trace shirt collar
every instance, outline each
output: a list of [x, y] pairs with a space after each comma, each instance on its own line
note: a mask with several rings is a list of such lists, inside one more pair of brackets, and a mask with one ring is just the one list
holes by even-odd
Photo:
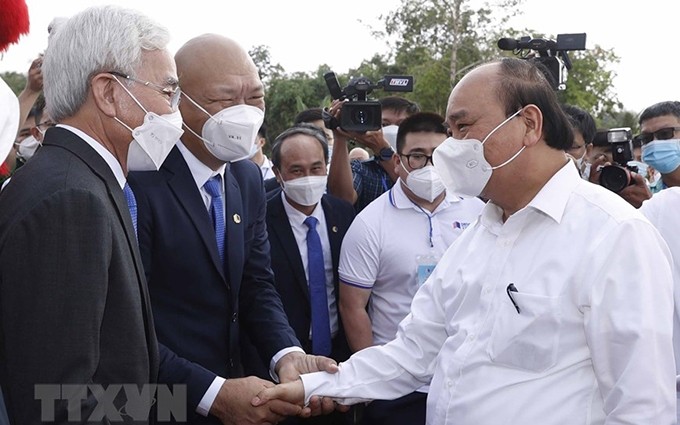
[[97, 152], [101, 156], [111, 169], [122, 190], [126, 183], [126, 177], [119, 162], [110, 151], [106, 149], [103, 145], [81, 130], [72, 126], [64, 124], [59, 124], [56, 126], [69, 130], [81, 138]]
[[198, 159], [180, 140], [177, 144], [178, 149], [184, 158], [198, 187], [202, 188], [207, 181], [214, 176], [219, 174], [224, 182], [226, 163], [221, 166], [216, 170], [213, 170]]
[[[304, 222], [308, 216], [304, 214], [295, 208], [290, 204], [286, 198], [284, 191], [282, 189], [281, 196], [283, 201], [283, 205], [290, 222], [300, 226], [304, 225]], [[321, 206], [321, 201], [319, 201], [310, 216], [316, 217], [318, 221], [321, 222], [323, 217], [323, 210]]]
[[[404, 191], [401, 178], [398, 178], [397, 182], [392, 187], [389, 192], [390, 202], [396, 209], [415, 209], [421, 212], [421, 208], [410, 199], [408, 197]], [[462, 199], [447, 192], [445, 197], [435, 210], [433, 214], [440, 210], [448, 207], [453, 203], [459, 202]]]
[[[583, 182], [572, 162], [568, 161], [565, 165], [554, 174], [544, 185], [531, 201], [521, 211], [531, 208], [542, 212], [553, 219], [556, 223], [560, 223], [568, 201], [575, 187]], [[502, 219], [502, 209], [492, 202], [488, 202], [485, 206], [481, 215], [480, 222], [488, 227], [493, 223], [499, 223]]]

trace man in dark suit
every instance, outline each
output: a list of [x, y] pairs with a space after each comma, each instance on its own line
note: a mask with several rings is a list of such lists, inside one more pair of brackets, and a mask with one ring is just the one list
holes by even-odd
[[298, 378], [299, 372], [322, 369], [333, 371], [338, 367], [330, 359], [305, 355], [288, 322], [273, 283], [265, 219], [265, 199], [261, 173], [257, 166], [247, 159], [264, 115], [263, 87], [254, 63], [243, 48], [233, 41], [221, 36], [207, 34], [192, 39], [179, 49], [175, 57], [184, 98], [180, 106], [187, 130], [158, 172], [132, 173], [131, 183], [138, 197], [139, 219], [139, 243], [150, 291], [153, 312], [159, 341], [185, 362], [172, 373], [161, 373], [161, 382], [186, 381], [192, 423], [216, 423], [216, 418], [205, 418], [209, 413], [226, 423], [258, 422], [278, 422], [284, 416], [299, 412], [299, 407], [285, 404], [253, 408], [250, 401], [262, 388], [274, 384], [255, 377], [244, 378], [240, 355], [241, 333], [247, 334], [268, 366], [284, 381]]
[[[167, 48], [168, 32], [138, 12], [112, 7], [95, 7], [71, 17], [51, 41], [44, 58], [43, 69], [45, 95], [52, 117], [62, 124], [47, 131], [43, 146], [28, 165], [19, 170], [0, 196], [0, 379], [11, 424], [76, 421], [118, 421], [128, 396], [116, 386], [133, 384], [138, 388], [157, 381], [159, 357], [149, 301], [132, 218], [124, 192], [127, 170], [152, 158], [161, 163], [181, 131], [180, 123], [172, 124], [165, 117], [179, 117], [175, 96], [177, 77], [174, 62]], [[131, 129], [159, 131], [154, 141], [157, 155], [148, 153], [148, 139], [131, 133]], [[85, 390], [71, 394], [59, 384], [69, 384]], [[143, 124], [151, 113], [160, 124]], [[111, 398], [96, 391], [112, 389]], [[129, 81], [116, 76], [113, 72], [131, 76]], [[135, 61], [129, 57], [132, 51], [139, 55]], [[125, 38], [115, 37], [119, 33], [132, 34]], [[136, 423], [149, 423], [149, 417]]]
[[[279, 293], [290, 324], [307, 352], [326, 355], [339, 362], [346, 360], [350, 352], [338, 313], [338, 266], [341, 242], [355, 215], [353, 206], [348, 202], [324, 193], [327, 179], [328, 146], [323, 131], [313, 125], [302, 123], [285, 131], [273, 142], [272, 159], [276, 178], [284, 190], [267, 201], [267, 224], [272, 255], [272, 268], [274, 272], [276, 288]], [[323, 292], [320, 296], [325, 297], [324, 311], [321, 318], [331, 342], [324, 352], [323, 344], [316, 344], [314, 320], [319, 320], [314, 304], [313, 269], [309, 243], [309, 228], [306, 222], [311, 219], [316, 220], [323, 262]], [[337, 412], [329, 416], [312, 418], [304, 422], [335, 424], [351, 423], [349, 415]], [[290, 418], [285, 424], [291, 424], [298, 420]]]

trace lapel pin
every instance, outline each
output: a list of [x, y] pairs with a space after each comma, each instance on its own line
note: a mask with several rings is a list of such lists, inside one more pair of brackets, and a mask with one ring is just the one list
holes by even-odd
[[233, 221], [237, 224], [241, 223], [241, 218], [239, 214], [234, 214], [233, 217]]
[[338, 230], [337, 226], [332, 226], [332, 229], [331, 229], [333, 233], [337, 233], [338, 231]]

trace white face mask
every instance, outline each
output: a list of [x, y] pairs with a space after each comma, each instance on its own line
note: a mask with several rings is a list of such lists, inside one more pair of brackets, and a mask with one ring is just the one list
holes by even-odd
[[408, 174], [405, 184], [416, 196], [429, 202], [433, 202], [441, 193], [445, 191], [445, 187], [436, 169], [432, 166], [428, 166], [409, 172], [404, 166], [402, 161], [401, 165]]
[[132, 129], [116, 117], [113, 118], [132, 132], [133, 139], [129, 146], [127, 158], [127, 171], [158, 171], [162, 164], [183, 133], [182, 126], [182, 116], [178, 110], [168, 114], [159, 115], [153, 112], [147, 111], [122, 83], [116, 80], [146, 114], [142, 126]]
[[434, 167], [438, 171], [445, 186], [450, 192], [465, 196], [475, 197], [480, 195], [488, 182], [493, 171], [508, 164], [521, 154], [526, 146], [524, 146], [508, 160], [497, 166], [491, 166], [485, 159], [483, 146], [492, 134], [520, 113], [520, 109], [497, 126], [481, 141], [474, 139], [466, 139], [460, 140], [449, 137], [433, 152]]
[[397, 141], [398, 125], [389, 125], [382, 128], [383, 136], [390, 145], [395, 152], [397, 151]]
[[587, 152], [584, 152], [582, 156], [579, 158], [574, 160], [576, 164], [578, 169], [581, 170], [583, 169], [583, 163]]
[[287, 197], [298, 204], [305, 206], [312, 206], [317, 204], [321, 199], [326, 190], [327, 182], [327, 175], [321, 176], [308, 176], [286, 181], [281, 180], [281, 183], [283, 190]]
[[35, 153], [41, 145], [41, 144], [34, 136], [30, 135], [17, 144], [17, 156], [25, 162], [29, 160]]
[[202, 140], [212, 155], [222, 161], [233, 162], [247, 158], [257, 150], [255, 143], [258, 131], [264, 120], [264, 113], [261, 109], [249, 105], [239, 104], [222, 110], [213, 116], [183, 92], [185, 97], [199, 109], [209, 116], [202, 129], [201, 136], [187, 126], [190, 132]]

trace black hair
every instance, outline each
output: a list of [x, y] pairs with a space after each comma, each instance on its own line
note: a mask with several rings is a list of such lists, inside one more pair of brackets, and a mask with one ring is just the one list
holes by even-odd
[[299, 123], [285, 130], [277, 136], [273, 143], [271, 154], [271, 160], [273, 165], [280, 170], [281, 162], [281, 147], [284, 141], [294, 135], [302, 134], [314, 137], [321, 145], [324, 157], [324, 163], [328, 164], [328, 145], [326, 136], [323, 130], [316, 126], [308, 123]]
[[665, 102], [660, 102], [646, 108], [640, 115], [639, 121], [640, 126], [644, 121], [658, 117], [668, 115], [672, 115], [680, 119], [680, 102], [676, 101], [663, 101]]
[[420, 112], [420, 107], [416, 103], [404, 98], [397, 96], [387, 96], [379, 100], [382, 109], [387, 110], [393, 110], [399, 113], [404, 112], [410, 116], [416, 113]]
[[298, 113], [294, 119], [294, 124], [309, 123], [315, 121], [322, 120], [322, 108], [309, 108]]
[[566, 114], [573, 129], [577, 130], [583, 137], [586, 144], [592, 143], [597, 130], [595, 121], [590, 113], [576, 106], [572, 105], [564, 104], [562, 108]]
[[447, 129], [444, 123], [444, 118], [436, 113], [420, 112], [412, 115], [405, 119], [399, 126], [396, 145], [398, 153], [401, 153], [405, 142], [406, 135], [410, 133], [423, 132], [439, 133], [440, 134], [448, 135]]
[[507, 57], [500, 60], [500, 80], [498, 84], [498, 93], [499, 99], [505, 106], [506, 116], [510, 116], [521, 108], [531, 104], [539, 108], [543, 115], [543, 136], [548, 146], [558, 150], [565, 150], [571, 147], [573, 143], [573, 132], [567, 116], [560, 106], [557, 96], [548, 80], [540, 68], [530, 61], [511, 57]]
[[267, 135], [267, 127], [265, 122], [264, 121], [258, 130], [258, 136], [265, 139], [266, 141]]

